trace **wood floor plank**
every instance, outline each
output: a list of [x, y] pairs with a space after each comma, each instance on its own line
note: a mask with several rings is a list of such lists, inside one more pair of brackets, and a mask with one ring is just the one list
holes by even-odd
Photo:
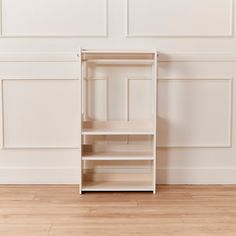
[[21, 236], [35, 235], [43, 236], [47, 235], [52, 236], [85, 236], [154, 236], [232, 236], [236, 236], [236, 185], [178, 185], [158, 186], [158, 194], [146, 193], [86, 193], [80, 196], [77, 185], [0, 185], [0, 235], [7, 236]]
[[48, 236], [51, 226], [52, 225], [46, 224], [6, 224], [0, 224], [0, 235], [5, 236], [33, 236], [31, 235], [38, 236]]

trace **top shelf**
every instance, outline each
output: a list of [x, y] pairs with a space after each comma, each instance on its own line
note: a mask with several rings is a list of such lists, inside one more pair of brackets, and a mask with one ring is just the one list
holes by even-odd
[[133, 50], [134, 51], [130, 50], [109, 50], [111, 51], [107, 50], [105, 51], [101, 50], [82, 50], [82, 53], [91, 54], [105, 54], [103, 53], [108, 54], [153, 54], [158, 52], [155, 50], [146, 50], [148, 51], [142, 50], [135, 50], [137, 51]]
[[134, 62], [138, 63], [142, 62], [149, 63], [154, 63], [158, 55], [156, 51], [83, 51], [81, 52], [82, 60], [83, 61], [88, 62], [101, 61], [99, 62], [106, 61], [110, 61], [108, 62], [115, 61], [119, 62], [123, 61], [126, 63]]

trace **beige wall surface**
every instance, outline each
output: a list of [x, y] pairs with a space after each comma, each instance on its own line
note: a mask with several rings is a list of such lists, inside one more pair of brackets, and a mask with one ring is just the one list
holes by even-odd
[[[0, 183], [79, 183], [79, 166], [80, 116], [78, 107], [80, 103], [79, 84], [79, 62], [77, 54], [81, 48], [109, 50], [146, 50], [155, 49], [160, 52], [158, 92], [158, 156], [157, 167], [159, 183], [236, 183], [235, 113], [235, 94], [236, 60], [235, 9], [234, 0], [63, 0], [59, 1], [53, 0], [2, 0], [0, 11], [1, 27], [0, 44], [1, 116], [0, 139], [2, 147], [0, 151]], [[137, 69], [137, 73], [130, 78], [124, 79], [124, 83], [129, 82], [130, 114], [141, 118], [144, 113], [150, 112], [145, 104], [141, 107], [136, 105], [138, 94], [141, 90], [150, 101], [148, 90], [151, 85], [149, 80], [134, 80], [138, 77], [142, 77], [142, 71]], [[106, 99], [106, 77], [89, 83], [100, 92], [95, 93], [93, 99], [99, 104], [103, 104]], [[107, 115], [106, 107], [102, 106], [94, 116], [101, 120]], [[113, 94], [113, 102], [124, 102], [124, 94]], [[108, 114], [112, 117], [125, 116], [125, 109]]]

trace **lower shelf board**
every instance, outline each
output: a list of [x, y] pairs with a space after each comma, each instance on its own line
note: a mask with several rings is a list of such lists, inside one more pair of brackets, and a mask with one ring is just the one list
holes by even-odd
[[154, 160], [154, 158], [151, 153], [130, 153], [126, 154], [121, 152], [119, 153], [104, 153], [100, 152], [102, 153], [84, 153], [82, 157], [82, 160], [145, 160]]
[[118, 144], [83, 144], [82, 149], [82, 160], [145, 160], [154, 160], [153, 149], [154, 148], [150, 145], [144, 145]]
[[82, 190], [83, 191], [154, 191], [153, 186], [150, 182], [137, 182], [131, 181], [133, 182], [123, 181], [119, 181], [121, 182], [115, 181], [98, 181], [96, 182], [87, 182], [83, 183]]

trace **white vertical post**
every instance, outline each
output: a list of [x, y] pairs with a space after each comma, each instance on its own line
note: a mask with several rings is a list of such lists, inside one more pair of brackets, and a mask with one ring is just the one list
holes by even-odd
[[2, 120], [1, 122], [2, 134], [1, 147], [3, 150], [4, 146], [4, 136], [5, 138], [4, 131], [4, 102], [3, 87], [3, 79], [1, 79], [0, 83], [1, 81], [1, 116]]
[[157, 81], [158, 77], [157, 64], [157, 58], [158, 56], [157, 51], [155, 51], [154, 56], [154, 71], [153, 75], [154, 83], [154, 105], [153, 119], [154, 125], [154, 129], [153, 146], [153, 152], [154, 156], [153, 167], [153, 192], [155, 195], [156, 191], [156, 184], [157, 172], [156, 174], [157, 153], [156, 149], [157, 143]]
[[[80, 135], [82, 134], [82, 130], [83, 116], [83, 83], [83, 76], [82, 59], [82, 51], [80, 48], [80, 51], [78, 55], [79, 59], [79, 64], [80, 84], [80, 117]], [[79, 172], [80, 180], [79, 184], [80, 194], [82, 194], [82, 190], [83, 176], [83, 169], [82, 152], [82, 138], [84, 137], [81, 137], [80, 142], [80, 165]]]

